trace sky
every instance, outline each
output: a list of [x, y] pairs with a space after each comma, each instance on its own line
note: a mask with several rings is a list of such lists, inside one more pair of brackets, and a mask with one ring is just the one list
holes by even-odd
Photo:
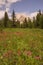
[[40, 8], [42, 12], [43, 10], [43, 0], [0, 0], [0, 13], [2, 17], [2, 14], [1, 13], [5, 14], [4, 13], [6, 10], [9, 14], [9, 16], [10, 16], [13, 10], [17, 13], [21, 14], [24, 13], [22, 14], [27, 14], [27, 15], [32, 13], [35, 12], [37, 12]]

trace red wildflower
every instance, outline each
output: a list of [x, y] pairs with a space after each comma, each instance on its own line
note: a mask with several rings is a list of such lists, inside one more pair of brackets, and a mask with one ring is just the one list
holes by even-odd
[[35, 56], [36, 61], [37, 60], [40, 60], [42, 58], [39, 56]]
[[12, 56], [13, 52], [10, 50], [6, 52], [3, 54], [3, 57], [7, 57], [7, 58], [11, 56]]
[[15, 32], [15, 35], [21, 36], [23, 33], [21, 32]]
[[7, 57], [8, 59], [8, 55], [9, 56], [7, 52], [3, 54], [3, 57]]
[[29, 56], [33, 55], [32, 54], [32, 52], [30, 51], [26, 51], [25, 49], [24, 53]]
[[7, 46], [8, 45], [4, 43], [3, 45], [5, 49]]
[[17, 53], [20, 57], [21, 54], [21, 51], [19, 50], [18, 49]]
[[27, 51], [27, 55], [31, 56], [32, 54], [32, 52], [31, 51]]

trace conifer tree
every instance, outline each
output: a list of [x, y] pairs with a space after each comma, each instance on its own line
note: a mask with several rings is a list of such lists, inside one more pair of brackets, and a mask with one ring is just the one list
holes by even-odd
[[16, 19], [14, 9], [12, 15], [12, 19], [13, 27], [17, 26], [15, 24], [15, 17]]
[[4, 27], [7, 27], [7, 23], [9, 19], [8, 16], [7, 12], [5, 12], [4, 17]]

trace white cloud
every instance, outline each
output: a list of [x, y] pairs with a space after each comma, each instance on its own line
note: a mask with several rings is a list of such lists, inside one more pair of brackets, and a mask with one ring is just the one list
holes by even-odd
[[8, 12], [8, 15], [10, 19], [12, 19], [11, 14], [12, 13]]
[[6, 8], [7, 14], [9, 12], [10, 8], [8, 7]]
[[17, 2], [18, 1], [22, 1], [20, 0], [7, 0], [9, 4], [10, 3]]
[[4, 18], [4, 11], [0, 10], [0, 20], [3, 16]]
[[34, 16], [36, 19], [36, 17], [38, 13], [39, 12], [33, 12], [32, 14], [31, 12], [29, 16], [32, 21]]
[[0, 5], [5, 4], [5, 0], [0, 0]]
[[1, 0], [0, 1], [0, 5], [5, 4], [6, 1], [8, 2], [6, 3], [14, 3], [22, 0]]
[[34, 12], [30, 14], [31, 17], [35, 17], [36, 16], [38, 12]]
[[2, 5], [0, 5], [0, 8], [2, 8]]
[[[19, 19], [24, 19], [25, 17], [28, 18], [28, 17], [33, 20], [33, 17], [37, 17], [36, 16], [38, 12], [35, 12], [28, 14], [26, 12], [22, 12], [20, 13], [16, 13], [16, 18]], [[5, 11], [1, 10], [0, 11], [0, 17], [1, 19], [4, 15]], [[7, 11], [9, 11], [9, 8], [6, 8], [6, 10], [8, 13], [9, 18], [11, 19], [11, 13]]]
[[[0, 0], [0, 9], [4, 4], [6, 8], [7, 13], [10, 9], [10, 5], [13, 3], [15, 3], [22, 0]], [[6, 3], [7, 1], [7, 5]]]
[[[4, 10], [0, 10], [0, 19], [4, 17], [5, 11]], [[11, 14], [12, 13], [8, 12], [8, 15], [11, 20]]]

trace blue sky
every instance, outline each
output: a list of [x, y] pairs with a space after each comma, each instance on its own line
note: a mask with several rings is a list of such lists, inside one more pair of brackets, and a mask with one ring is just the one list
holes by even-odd
[[13, 9], [17, 12], [24, 12], [31, 13], [35, 11], [38, 11], [40, 8], [43, 12], [43, 0], [21, 0], [20, 2], [14, 3], [11, 5], [11, 10], [13, 10]]
[[[43, 10], [43, 0], [0, 0], [0, 13], [2, 16], [1, 12], [5, 12], [5, 7], [8, 12], [12, 12], [14, 8], [14, 10], [17, 14], [18, 13], [27, 13], [27, 14], [35, 12], [39, 10], [40, 8], [42, 12]], [[6, 3], [5, 2], [7, 2], [7, 6]]]
[[[13, 1], [10, 6], [9, 9], [11, 12], [14, 8], [15, 12], [25, 12], [30, 13], [36, 11], [38, 11], [40, 8], [43, 12], [43, 0], [23, 0], [19, 1], [13, 0]], [[1, 6], [3, 7], [0, 7], [0, 10], [5, 10], [5, 6]], [[7, 0], [2, 0], [5, 1]], [[10, 3], [10, 0], [9, 1]], [[16, 1], [16, 2], [15, 3], [15, 1]], [[2, 5], [3, 5], [3, 4], [2, 3]]]

